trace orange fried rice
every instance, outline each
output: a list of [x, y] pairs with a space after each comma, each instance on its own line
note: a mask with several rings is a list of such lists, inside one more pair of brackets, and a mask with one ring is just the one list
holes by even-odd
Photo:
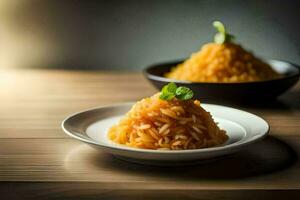
[[132, 108], [120, 122], [109, 130], [108, 137], [114, 142], [132, 147], [148, 149], [163, 150], [177, 150], [196, 149], [210, 147], [223, 144], [228, 138], [225, 131], [219, 128], [212, 118], [209, 112], [205, 111], [200, 105], [199, 100], [190, 100], [182, 101], [175, 98], [169, 101], [164, 101], [159, 98], [159, 92], [151, 97], [143, 99], [135, 104]]
[[274, 79], [281, 76], [271, 68], [268, 64], [257, 58], [252, 54], [243, 49], [241, 46], [233, 43], [228, 43], [220, 44], [214, 43], [210, 43], [203, 46], [201, 50], [191, 55], [191, 57], [182, 63], [176, 66], [168, 73], [165, 76], [172, 79], [179, 80], [184, 80], [196, 82], [222, 82], [226, 83], [235, 82], [241, 82], [258, 81]]

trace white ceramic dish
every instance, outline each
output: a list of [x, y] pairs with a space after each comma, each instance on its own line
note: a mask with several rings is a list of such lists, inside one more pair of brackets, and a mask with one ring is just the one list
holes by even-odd
[[109, 140], [107, 136], [108, 130], [112, 125], [117, 123], [120, 118], [130, 109], [133, 104], [131, 103], [125, 103], [123, 104], [100, 107], [77, 113], [66, 118], [62, 123], [62, 128], [69, 136], [86, 143], [97, 149], [111, 154], [121, 159], [133, 162], [154, 165], [179, 165], [192, 164], [209, 161], [216, 158], [236, 152], [261, 139], [266, 136], [269, 130], [269, 126], [267, 122], [261, 118], [253, 114], [233, 108], [223, 106], [208, 104], [201, 104], [202, 107], [211, 113], [214, 119], [218, 122], [220, 127], [226, 130], [229, 137], [229, 140], [221, 146], [209, 148], [190, 150], [151, 150], [127, 147], [127, 146], [117, 144]]

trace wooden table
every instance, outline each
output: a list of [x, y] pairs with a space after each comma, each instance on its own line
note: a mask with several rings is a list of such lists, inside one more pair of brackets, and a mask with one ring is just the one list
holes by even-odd
[[1, 70], [0, 76], [0, 199], [125, 199], [258, 199], [262, 198], [283, 199], [290, 197], [300, 196], [300, 163], [297, 158], [300, 152], [300, 84], [274, 102], [263, 106], [240, 107], [263, 117], [271, 124], [270, 136], [258, 143], [253, 145], [248, 149], [222, 160], [198, 166], [171, 169], [136, 165], [117, 160], [111, 156], [97, 151], [65, 135], [60, 127], [61, 121], [68, 115], [81, 110], [112, 103], [134, 101], [153, 94], [156, 90], [144, 79], [140, 73], [119, 73], [92, 71], [34, 70]]

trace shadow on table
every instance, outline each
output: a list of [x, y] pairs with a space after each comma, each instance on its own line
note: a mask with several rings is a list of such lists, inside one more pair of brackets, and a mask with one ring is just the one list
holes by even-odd
[[204, 164], [185, 167], [167, 167], [154, 167], [129, 163], [127, 162], [112, 158], [112, 156], [97, 156], [96, 153], [84, 162], [91, 162], [96, 166], [101, 167], [99, 168], [107, 167], [111, 170], [120, 171], [124, 173], [147, 176], [166, 176], [171, 178], [194, 179], [231, 179], [256, 176], [273, 172], [286, 169], [295, 163], [297, 156], [296, 152], [288, 145], [284, 142], [274, 137], [269, 136], [262, 141], [256, 144], [254, 144], [248, 149], [212, 162]]

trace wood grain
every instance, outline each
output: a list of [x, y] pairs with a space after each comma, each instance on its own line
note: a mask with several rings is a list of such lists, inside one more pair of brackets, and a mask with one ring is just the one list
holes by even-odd
[[32, 70], [8, 70], [0, 72], [0, 191], [4, 192], [6, 199], [70, 199], [77, 197], [92, 199], [99, 197], [106, 199], [131, 199], [140, 194], [144, 195], [144, 199], [162, 198], [183, 199], [212, 199], [221, 197], [225, 199], [252, 199], [260, 196], [271, 197], [274, 190], [278, 190], [276, 197], [299, 196], [300, 186], [300, 165], [298, 159], [300, 151], [300, 84], [274, 102], [265, 105], [245, 106], [235, 106], [264, 117], [271, 125], [270, 136], [264, 140], [239, 153], [214, 162], [203, 165], [172, 169], [143, 166], [128, 163], [118, 160], [107, 154], [98, 152], [93, 149], [70, 138], [63, 133], [60, 127], [61, 121], [68, 115], [78, 111], [107, 104], [139, 100], [144, 97], [152, 95], [156, 90], [144, 79], [140, 73], [125, 73], [93, 71]]

